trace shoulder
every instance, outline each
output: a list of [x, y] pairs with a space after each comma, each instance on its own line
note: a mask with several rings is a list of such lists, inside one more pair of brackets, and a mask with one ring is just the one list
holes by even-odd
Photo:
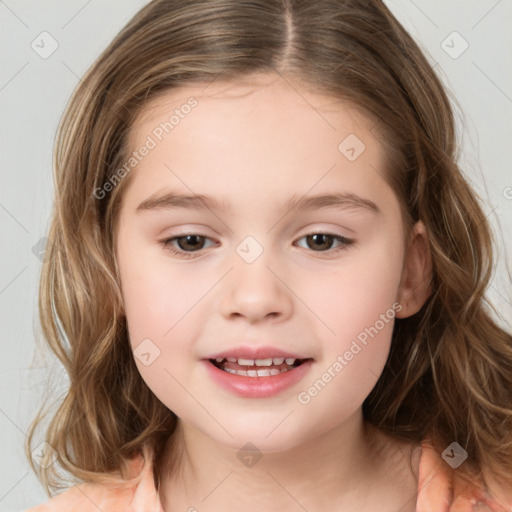
[[[46, 503], [36, 506], [25, 511], [27, 512], [96, 512], [100, 509], [104, 512], [111, 512], [112, 508], [107, 508], [109, 503], [117, 502], [117, 505], [126, 507], [130, 503], [130, 490], [113, 489], [99, 484], [87, 483], [75, 486], [52, 498]], [[133, 489], [131, 494], [133, 497]]]
[[79, 484], [52, 498], [46, 503], [30, 508], [24, 512], [99, 512], [126, 512], [150, 509], [156, 512], [162, 512], [158, 494], [155, 488], [153, 478], [153, 470], [150, 457], [144, 465], [144, 458], [140, 455], [131, 460], [128, 465], [128, 478], [141, 477], [137, 483], [121, 487], [113, 484], [85, 483]]
[[419, 466], [417, 512], [430, 512], [434, 510], [441, 512], [471, 512], [479, 507], [483, 507], [494, 512], [510, 512], [512, 508], [512, 484], [500, 494], [500, 497], [490, 495], [481, 481], [476, 479], [470, 481], [461, 477], [455, 466], [456, 460], [453, 465], [447, 462], [457, 456], [457, 449], [446, 451], [444, 458], [433, 446], [429, 438], [421, 441], [421, 454]]

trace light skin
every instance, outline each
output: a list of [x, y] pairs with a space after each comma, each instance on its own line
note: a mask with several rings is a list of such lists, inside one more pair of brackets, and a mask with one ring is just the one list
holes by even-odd
[[[408, 458], [417, 472], [418, 448], [391, 439], [363, 422], [362, 405], [383, 370], [389, 351], [394, 321], [387, 322], [317, 395], [304, 405], [297, 400], [351, 345], [358, 335], [398, 303], [397, 318], [415, 314], [428, 298], [431, 267], [426, 231], [420, 221], [413, 228], [406, 248], [398, 198], [384, 179], [384, 148], [371, 121], [355, 108], [274, 75], [261, 75], [248, 82], [203, 84], [170, 91], [146, 107], [136, 120], [130, 135], [130, 146], [137, 149], [161, 122], [193, 96], [199, 103], [138, 164], [123, 195], [116, 233], [116, 253], [132, 349], [147, 339], [161, 352], [148, 367], [135, 357], [140, 374], [153, 392], [180, 419], [175, 441], [182, 449], [180, 474], [164, 474], [160, 496], [165, 512], [184, 511], [194, 506], [199, 512], [224, 510], [267, 511], [297, 510], [414, 511], [417, 483]], [[269, 345], [314, 359], [304, 380], [270, 398], [242, 398], [218, 386], [207, 374], [202, 358], [241, 345]], [[189, 195], [207, 195], [228, 203], [225, 209], [167, 208], [136, 210], [141, 203], [169, 191]], [[319, 209], [285, 210], [288, 199], [335, 193], [352, 194], [375, 204], [379, 210], [349, 202]], [[352, 162], [337, 147], [350, 134], [355, 134], [367, 148]], [[251, 264], [242, 258], [236, 248], [250, 235], [263, 251]], [[247, 442], [254, 444], [263, 456], [253, 467], [246, 467], [236, 455]], [[175, 238], [165, 246], [163, 240], [193, 234], [202, 235], [191, 240]], [[308, 234], [329, 233], [335, 237], [313, 240]], [[364, 433], [371, 432], [374, 445]], [[186, 256], [171, 253], [172, 247]]]

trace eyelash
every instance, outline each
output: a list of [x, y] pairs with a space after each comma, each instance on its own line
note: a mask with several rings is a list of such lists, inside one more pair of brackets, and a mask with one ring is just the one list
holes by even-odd
[[[171, 246], [171, 243], [176, 240], [190, 236], [195, 236], [210, 240], [210, 238], [199, 233], [187, 233], [185, 234], [168, 238], [161, 241], [160, 242], [164, 249], [168, 251], [172, 254], [184, 258], [194, 258], [196, 253], [200, 253], [201, 249], [194, 251], [190, 251], [178, 250]], [[328, 235], [342, 244], [336, 248], [323, 251], [314, 251], [312, 252], [325, 253], [332, 253], [336, 254], [341, 251], [347, 250], [349, 246], [353, 244], [355, 241], [333, 233], [318, 231], [302, 236], [297, 240], [301, 240], [310, 236], [319, 235]]]

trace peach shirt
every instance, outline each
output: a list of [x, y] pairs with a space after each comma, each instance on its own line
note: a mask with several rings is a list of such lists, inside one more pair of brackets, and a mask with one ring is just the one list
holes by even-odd
[[[508, 493], [508, 503], [491, 499], [487, 496], [479, 483], [469, 485], [456, 478], [456, 474], [432, 447], [427, 439], [420, 444], [422, 448], [419, 467], [418, 490], [416, 512], [467, 512], [487, 510], [493, 512], [512, 512], [512, 482]], [[140, 483], [127, 489], [117, 489], [104, 485], [87, 483], [76, 485], [46, 503], [29, 509], [24, 512], [99, 512], [164, 512], [154, 485], [152, 466], [148, 464], [144, 470]], [[143, 464], [143, 457], [140, 455], [131, 461], [129, 469], [130, 476], [138, 474]]]

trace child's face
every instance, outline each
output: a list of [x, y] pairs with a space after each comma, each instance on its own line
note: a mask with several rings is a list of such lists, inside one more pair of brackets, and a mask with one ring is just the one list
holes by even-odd
[[[246, 86], [214, 83], [206, 87], [189, 87], [169, 92], [140, 115], [131, 134], [131, 147], [140, 157], [124, 195], [117, 230], [116, 248], [131, 343], [140, 373], [155, 395], [187, 425], [230, 447], [239, 448], [250, 440], [261, 450], [284, 450], [351, 421], [360, 414], [361, 405], [383, 370], [388, 354], [404, 261], [403, 228], [398, 200], [384, 178], [383, 149], [372, 130], [373, 124], [346, 104], [267, 76], [267, 81]], [[258, 387], [252, 396], [230, 389], [229, 379], [245, 379], [223, 371], [224, 385], [211, 376], [217, 371], [207, 359], [219, 353], [229, 353], [241, 347], [269, 347], [313, 362], [290, 371], [285, 388], [266, 394]], [[203, 208], [191, 205], [136, 210], [143, 201], [172, 193], [190, 196], [204, 195], [224, 204], [225, 209]], [[378, 212], [365, 203], [291, 210], [286, 206], [291, 197], [301, 200], [332, 194], [351, 194], [375, 203]], [[316, 233], [332, 234], [336, 237], [310, 236]], [[181, 236], [165, 246], [161, 241]], [[335, 237], [352, 240], [346, 246]]]

